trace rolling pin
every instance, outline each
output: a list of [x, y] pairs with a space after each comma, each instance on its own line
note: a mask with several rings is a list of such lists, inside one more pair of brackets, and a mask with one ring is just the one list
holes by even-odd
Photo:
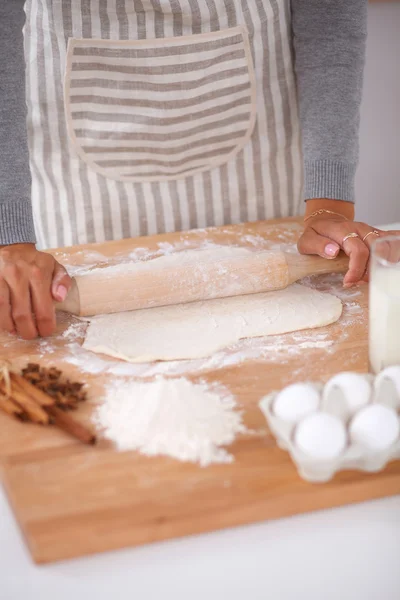
[[293, 253], [270, 251], [249, 252], [244, 255], [224, 258], [218, 261], [204, 258], [200, 250], [195, 262], [169, 265], [155, 259], [143, 262], [138, 262], [98, 268], [83, 275], [75, 277], [68, 296], [64, 302], [56, 305], [56, 308], [80, 316], [91, 316], [204, 300], [256, 293], [282, 289], [304, 277], [310, 275], [345, 271], [348, 267], [348, 259], [344, 254], [333, 260], [324, 259], [317, 256], [303, 256]]

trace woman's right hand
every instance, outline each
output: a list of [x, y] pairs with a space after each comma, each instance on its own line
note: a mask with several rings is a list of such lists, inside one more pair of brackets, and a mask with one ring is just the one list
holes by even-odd
[[0, 330], [19, 335], [26, 340], [35, 339], [38, 335], [45, 337], [53, 333], [56, 325], [54, 301], [62, 302], [67, 295], [71, 284], [71, 280], [63, 266], [58, 263], [51, 255], [37, 250], [34, 244], [25, 243], [5, 246], [0, 246]]

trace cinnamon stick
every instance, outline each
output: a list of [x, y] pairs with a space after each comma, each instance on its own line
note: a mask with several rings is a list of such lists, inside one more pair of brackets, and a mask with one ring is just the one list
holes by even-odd
[[22, 408], [12, 401], [9, 397], [2, 395], [0, 395], [0, 408], [6, 413], [12, 416], [17, 416], [15, 417], [23, 418], [24, 412]]
[[[70, 398], [57, 391], [55, 398], [20, 375], [9, 370], [7, 365], [7, 371], [0, 383], [0, 408], [6, 413], [24, 420], [29, 420], [36, 423], [45, 424], [53, 423], [80, 441], [86, 444], [93, 444], [97, 441], [95, 434], [89, 429], [71, 417], [64, 409], [73, 408], [77, 401], [84, 399], [84, 395], [79, 395], [82, 384], [68, 382], [66, 389], [70, 394], [76, 394]], [[57, 369], [48, 370], [48, 376], [50, 380], [57, 380], [61, 374]], [[57, 406], [57, 397], [60, 404], [64, 410]]]
[[93, 445], [96, 441], [96, 437], [94, 433], [83, 425], [72, 418], [69, 413], [62, 410], [55, 406], [47, 406], [46, 410], [51, 417], [54, 424], [85, 444]]
[[30, 383], [23, 377], [13, 372], [10, 372], [10, 378], [14, 389], [18, 389], [26, 394], [34, 400], [38, 404], [43, 407], [52, 406], [55, 404], [55, 400], [50, 396]]
[[[10, 400], [16, 403], [30, 418], [33, 422], [41, 424], [49, 424], [49, 416], [39, 404], [29, 396], [13, 385], [11, 391]], [[7, 391], [4, 382], [0, 382], [0, 392], [7, 397]]]
[[77, 421], [76, 421], [68, 414], [56, 406], [55, 399], [36, 387], [21, 376], [11, 371], [10, 378], [12, 383], [13, 389], [21, 389], [34, 401], [41, 405], [48, 415], [50, 415], [51, 419], [54, 424], [82, 442], [88, 444], [93, 444], [97, 441], [93, 432]]

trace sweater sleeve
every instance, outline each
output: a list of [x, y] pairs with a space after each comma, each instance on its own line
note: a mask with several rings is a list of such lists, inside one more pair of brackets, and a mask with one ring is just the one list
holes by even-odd
[[358, 157], [359, 112], [361, 100], [367, 29], [367, 0], [291, 0], [292, 27], [304, 163], [304, 199], [323, 198], [354, 202], [354, 183]]
[[26, 125], [25, 70], [22, 29], [24, 24], [24, 0], [1, 0], [0, 5], [0, 245], [27, 242], [35, 242], [35, 238], [31, 202], [31, 181], [28, 150]]

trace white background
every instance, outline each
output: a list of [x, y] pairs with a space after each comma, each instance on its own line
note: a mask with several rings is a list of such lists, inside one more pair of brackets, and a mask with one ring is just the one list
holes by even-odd
[[[0, 600], [7, 600], [166, 600], [400, 600], [400, 496], [392, 498], [216, 533], [50, 565], [38, 567], [31, 562], [3, 493], [0, 488]], [[361, 126], [361, 160], [357, 178], [358, 218], [374, 223], [400, 221], [400, 4], [378, 4], [370, 7], [368, 52]]]
[[364, 83], [364, 90], [361, 114], [360, 143], [360, 162], [356, 178], [357, 218], [370, 223], [388, 223], [400, 220], [400, 3], [378, 3], [369, 6], [369, 13], [367, 55]]

